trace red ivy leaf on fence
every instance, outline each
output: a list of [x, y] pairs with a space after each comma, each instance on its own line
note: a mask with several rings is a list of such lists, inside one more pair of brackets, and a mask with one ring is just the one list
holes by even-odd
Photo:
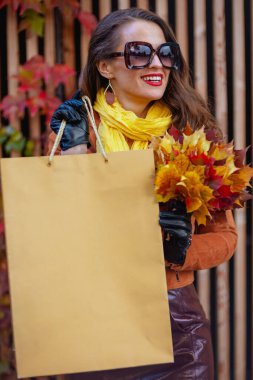
[[39, 0], [0, 0], [0, 8], [1, 8], [6, 5], [10, 5], [15, 12], [19, 9], [19, 12], [21, 16], [27, 9], [32, 9], [37, 12], [41, 12], [41, 1]]
[[33, 57], [24, 64], [19, 70], [19, 74], [15, 76], [19, 82], [19, 91], [25, 92], [31, 90], [40, 90], [42, 82], [42, 80], [48, 81], [50, 77], [50, 69], [48, 65], [44, 61], [42, 56], [37, 55]]
[[41, 109], [43, 110], [45, 107], [45, 102], [44, 98], [45, 98], [43, 94], [44, 92], [41, 91], [38, 95], [39, 96], [34, 96], [34, 93], [33, 96], [26, 99], [26, 105], [29, 110], [29, 112], [32, 117], [36, 115], [37, 112]]
[[57, 7], [63, 11], [63, 12], [70, 9], [74, 11], [77, 11], [80, 7], [80, 5], [78, 1], [76, 0], [44, 0], [44, 1], [46, 8], [52, 8]]
[[77, 18], [81, 24], [86, 30], [89, 35], [90, 35], [95, 28], [97, 24], [97, 20], [95, 16], [92, 14], [91, 13], [80, 10], [77, 16]]
[[37, 55], [33, 57], [22, 66], [21, 67], [19, 73], [16, 77], [19, 82], [19, 90], [22, 91], [36, 90], [40, 90], [41, 86], [41, 81], [43, 80], [47, 83], [53, 82], [54, 86], [56, 87], [61, 83], [67, 84], [69, 78], [75, 75], [75, 71], [67, 65], [63, 64], [56, 64], [51, 67], [47, 64], [45, 62], [42, 56]]
[[26, 105], [26, 101], [25, 96], [23, 93], [19, 93], [15, 96], [9, 95], [3, 98], [2, 102], [0, 104], [0, 109], [3, 113], [4, 117], [10, 120], [10, 121], [14, 119], [16, 117], [22, 117], [24, 116], [24, 112]]
[[47, 64], [45, 62], [43, 57], [39, 55], [35, 55], [37, 56], [34, 56], [25, 63], [22, 67], [26, 70], [33, 72], [35, 76], [35, 78], [40, 79], [45, 78], [46, 80], [49, 76], [50, 71]]
[[47, 96], [47, 98], [45, 104], [44, 112], [46, 116], [46, 124], [49, 124], [51, 119], [54, 112], [59, 106], [62, 102], [56, 97], [51, 96]]
[[36, 78], [33, 72], [25, 69], [21, 68], [19, 74], [14, 77], [17, 78], [17, 79], [19, 83], [19, 91], [24, 92], [28, 91], [32, 89], [34, 90], [38, 90], [41, 86], [41, 82], [40, 78]]
[[50, 120], [54, 111], [61, 103], [60, 99], [57, 99], [59, 98], [53, 96], [49, 96], [45, 91], [39, 91], [41, 92], [37, 95], [39, 96], [34, 96], [27, 98], [26, 103], [26, 105], [29, 110], [31, 116], [34, 116], [37, 112], [41, 111], [41, 113], [46, 115], [46, 122], [47, 124]]
[[50, 76], [46, 82], [51, 81], [52, 81], [55, 87], [59, 85], [61, 83], [67, 84], [69, 78], [75, 75], [75, 70], [74, 70], [67, 65], [63, 64], [56, 64], [56, 65], [50, 68]]
[[21, 22], [19, 26], [19, 31], [25, 29], [42, 37], [44, 33], [45, 13], [46, 9], [59, 8], [63, 14], [72, 13], [73, 17], [77, 18], [81, 24], [86, 30], [89, 35], [93, 31], [97, 24], [97, 20], [95, 16], [88, 12], [81, 10], [79, 1], [77, 0], [12, 0], [0, 0], [0, 9], [6, 5], [10, 5], [14, 11], [18, 11], [22, 18]]
[[45, 62], [42, 56], [37, 55], [33, 57], [20, 68], [19, 74], [14, 77], [19, 81], [18, 94], [15, 96], [6, 96], [0, 104], [0, 110], [2, 110], [4, 117], [12, 121], [14, 117], [23, 117], [25, 108], [27, 107], [31, 116], [34, 116], [38, 111], [46, 115], [46, 121], [48, 123], [55, 109], [60, 105], [61, 101], [56, 97], [50, 96], [40, 88], [43, 84], [52, 83], [56, 87], [61, 83], [67, 84], [69, 78], [75, 74], [75, 70], [64, 64], [57, 64], [51, 67], [47, 64]]

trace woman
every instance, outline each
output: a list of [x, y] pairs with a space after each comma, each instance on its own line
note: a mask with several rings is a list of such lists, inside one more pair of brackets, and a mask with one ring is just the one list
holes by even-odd
[[[194, 130], [205, 125], [207, 130], [213, 130], [217, 138], [221, 138], [221, 134], [200, 95], [190, 86], [188, 68], [171, 29], [161, 18], [149, 11], [132, 8], [111, 13], [99, 23], [90, 40], [87, 64], [83, 72], [80, 88], [82, 95], [88, 95], [95, 111], [100, 137], [106, 152], [135, 149], [146, 149], [153, 135], [162, 136], [171, 124], [181, 130], [189, 123]], [[193, 285], [193, 270], [211, 268], [231, 258], [236, 246], [237, 236], [231, 212], [220, 212], [213, 216], [213, 220], [198, 230], [198, 234], [193, 234], [193, 229], [183, 210], [178, 209], [176, 213], [161, 211], [159, 220], [163, 233], [167, 283], [171, 317], [173, 343], [175, 362], [165, 365], [108, 371], [92, 374], [72, 375], [73, 378], [90, 379], [171, 379], [175, 380], [192, 379], [209, 380], [213, 379], [213, 358], [209, 324], [204, 314]], [[58, 132], [61, 120], [65, 119], [67, 123], [61, 143], [61, 154], [83, 153], [96, 150], [96, 142], [91, 128], [88, 127], [86, 112], [78, 92], [74, 98], [63, 103], [53, 115], [51, 126], [54, 132]], [[50, 147], [56, 137], [53, 132], [50, 137]]]

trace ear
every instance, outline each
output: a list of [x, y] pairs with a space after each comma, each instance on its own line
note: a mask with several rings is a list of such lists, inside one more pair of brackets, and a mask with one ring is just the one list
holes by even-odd
[[106, 60], [102, 60], [97, 63], [97, 68], [99, 72], [101, 75], [102, 76], [107, 79], [111, 79], [112, 77], [110, 66], [110, 63]]

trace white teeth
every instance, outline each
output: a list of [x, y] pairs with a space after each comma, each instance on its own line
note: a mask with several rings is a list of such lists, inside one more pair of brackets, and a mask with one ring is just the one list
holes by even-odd
[[142, 78], [144, 79], [142, 80], [147, 81], [161, 81], [162, 77], [161, 79], [161, 76], [147, 76]]

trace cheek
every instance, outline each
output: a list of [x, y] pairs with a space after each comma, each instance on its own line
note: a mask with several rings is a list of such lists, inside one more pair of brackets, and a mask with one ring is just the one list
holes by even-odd
[[170, 77], [170, 73], [172, 73], [168, 70], [165, 71], [165, 72], [166, 79], [167, 83]]
[[141, 82], [141, 80], [138, 74], [133, 71], [129, 70], [120, 70], [115, 77], [115, 81], [120, 85], [132, 87], [134, 84], [134, 86], [139, 85], [137, 84]]

